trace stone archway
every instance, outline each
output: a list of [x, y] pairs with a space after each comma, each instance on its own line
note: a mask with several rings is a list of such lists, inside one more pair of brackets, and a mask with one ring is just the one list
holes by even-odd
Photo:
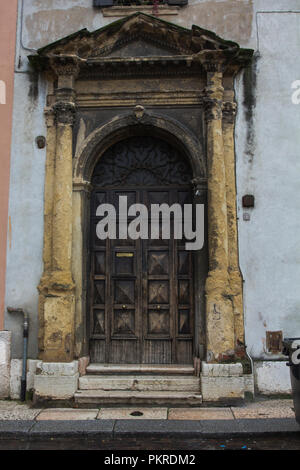
[[[124, 116], [117, 116], [111, 121], [98, 128], [83, 141], [77, 151], [73, 163], [73, 241], [72, 245], [73, 259], [72, 263], [75, 286], [75, 330], [79, 332], [75, 340], [75, 348], [79, 356], [88, 354], [89, 349], [86, 339], [85, 323], [87, 314], [86, 309], [86, 295], [88, 282], [85, 269], [88, 255], [85, 248], [89, 235], [87, 230], [89, 217], [89, 200], [92, 187], [91, 182], [92, 174], [96, 163], [110, 146], [121, 140], [130, 136], [147, 135], [162, 139], [179, 149], [191, 166], [193, 176], [192, 185], [194, 192], [197, 192], [196, 200], [200, 203], [206, 203], [207, 184], [205, 162], [201, 143], [190, 133], [188, 129], [179, 123], [160, 114], [151, 114], [144, 110], [139, 120], [136, 116], [136, 107], [131, 112]], [[203, 298], [200, 302], [198, 299], [195, 313], [198, 325], [202, 325], [201, 334], [195, 334], [195, 349], [198, 350], [201, 342], [203, 350], [205, 338], [205, 319], [204, 308]], [[203, 278], [206, 267], [206, 252], [196, 253], [196, 265], [202, 266], [197, 270], [196, 281], [204, 295], [204, 285], [199, 285], [198, 277]]]

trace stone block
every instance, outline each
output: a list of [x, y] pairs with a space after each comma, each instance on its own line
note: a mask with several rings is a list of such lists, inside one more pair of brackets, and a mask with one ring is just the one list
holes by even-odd
[[11, 331], [0, 331], [0, 398], [8, 398], [10, 394], [10, 373], [11, 351]]
[[50, 362], [44, 362], [40, 361], [37, 365], [36, 371], [36, 375], [46, 376], [50, 377], [51, 376], [57, 377], [72, 376], [78, 372], [78, 361], [74, 361], [66, 363]]
[[290, 368], [286, 366], [286, 361], [263, 361], [259, 362], [254, 362], [254, 375], [255, 385], [257, 390], [260, 394], [267, 395], [285, 394], [290, 395], [291, 393], [290, 372]]
[[86, 369], [90, 362], [90, 357], [88, 356], [83, 357], [79, 358], [78, 363], [78, 369], [80, 376], [82, 376], [86, 375]]
[[34, 377], [36, 373], [37, 365], [42, 361], [30, 359], [27, 362], [27, 390], [32, 390], [34, 387]]
[[253, 374], [245, 374], [244, 377], [244, 386], [245, 392], [247, 392], [253, 396], [251, 397], [254, 397], [255, 391], [254, 382], [254, 378]]
[[210, 364], [203, 361], [201, 365], [201, 375], [207, 377], [221, 377], [242, 376], [243, 374], [243, 368], [241, 363], [221, 364]]
[[68, 399], [73, 397], [78, 387], [78, 382], [79, 374], [75, 373], [74, 375], [48, 375], [34, 375], [34, 388], [36, 398], [59, 399]]
[[44, 410], [37, 416], [36, 421], [40, 421], [61, 420], [67, 421], [72, 420], [92, 420], [96, 418], [98, 414], [99, 410], [97, 409], [92, 409], [86, 410], [67, 408], [54, 408], [52, 409], [48, 409]]
[[203, 401], [219, 401], [223, 402], [240, 399], [244, 399], [244, 376], [235, 376], [227, 377], [205, 376], [201, 374], [201, 390]]
[[[22, 366], [23, 362], [22, 359], [12, 359], [11, 362], [10, 385], [10, 399], [19, 399], [20, 397], [21, 384]], [[29, 359], [27, 361], [27, 371], [26, 380], [27, 378], [26, 387], [27, 391], [34, 389], [34, 374], [35, 376], [37, 365], [42, 361]]]
[[10, 398], [15, 400], [20, 399], [21, 382], [22, 368], [22, 360], [20, 359], [12, 359], [11, 362], [10, 383]]

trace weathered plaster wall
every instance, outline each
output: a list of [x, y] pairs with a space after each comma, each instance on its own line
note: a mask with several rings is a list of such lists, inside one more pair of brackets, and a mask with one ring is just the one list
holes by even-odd
[[[236, 129], [236, 144], [239, 226], [240, 260], [244, 281], [246, 328], [246, 338], [249, 352], [254, 358], [273, 359], [278, 357], [265, 352], [265, 331], [282, 330], [284, 335], [300, 335], [299, 296], [299, 215], [300, 198], [298, 189], [299, 119], [300, 107], [291, 103], [291, 83], [300, 78], [300, 66], [297, 60], [300, 44], [300, 9], [298, 0], [191, 0], [177, 15], [162, 18], [189, 28], [193, 23], [214, 31], [218, 34], [259, 52], [254, 68], [237, 79], [236, 88], [239, 106]], [[16, 75], [10, 205], [12, 228], [7, 267], [7, 291], [6, 304], [27, 306], [32, 316], [30, 356], [35, 358], [36, 350], [37, 312], [38, 284], [42, 268], [43, 194], [45, 151], [35, 149], [34, 140], [37, 135], [44, 134], [43, 111], [45, 90], [40, 82], [38, 99], [29, 96], [30, 79], [27, 73]], [[85, 27], [94, 30], [118, 18], [104, 18], [100, 10], [92, 8], [92, 0], [24, 0], [23, 27], [21, 32], [21, 2], [19, 2], [19, 29], [16, 62], [19, 72], [28, 70], [26, 56], [31, 52], [19, 46], [22, 35], [23, 46], [36, 49]], [[7, 319], [6, 327], [13, 330], [13, 356], [20, 356], [20, 319]], [[250, 221], [244, 221], [240, 198], [246, 193], [255, 194], [256, 205], [250, 214]], [[298, 9], [299, 13], [283, 13]]]
[[[45, 150], [38, 149], [34, 139], [39, 135], [45, 135], [45, 126], [43, 116], [44, 101], [46, 92], [44, 84], [36, 81], [30, 74], [15, 74], [14, 112], [13, 117], [13, 133], [11, 163], [10, 194], [9, 210], [10, 224], [9, 237], [7, 249], [6, 304], [6, 306], [25, 308], [29, 314], [30, 329], [28, 357], [35, 358], [37, 353], [37, 337], [38, 331], [37, 318], [38, 286], [42, 271], [43, 215], [44, 176], [45, 166]], [[5, 328], [12, 331], [12, 356], [17, 358], [22, 357], [22, 315], [6, 314]]]
[[10, 154], [12, 119], [13, 99], [14, 63], [17, 13], [17, 0], [13, 0], [7, 4], [2, 1], [0, 5], [0, 81], [1, 85], [0, 96], [0, 136], [1, 140], [0, 163], [1, 170], [0, 173], [0, 330], [2, 330], [4, 325], [4, 307], [5, 285], [6, 250], [9, 189]]
[[[300, 336], [300, 299], [299, 290], [300, 268], [300, 243], [299, 239], [300, 227], [299, 159], [300, 137], [299, 131], [300, 113], [300, 105], [293, 104], [291, 100], [292, 91], [291, 86], [293, 81], [300, 78], [300, 63], [296, 60], [300, 45], [300, 13], [271, 13], [258, 15], [258, 26], [259, 48], [257, 61], [254, 65], [254, 103], [248, 95], [248, 105], [238, 110], [236, 146], [239, 219], [240, 262], [245, 281], [244, 292], [246, 327], [246, 339], [249, 353], [256, 358], [276, 358], [266, 350], [266, 331], [282, 330], [284, 336]], [[255, 194], [255, 209], [247, 210], [241, 208], [241, 198], [243, 194]], [[245, 95], [242, 78], [237, 83], [238, 101], [242, 103]], [[250, 221], [243, 221], [243, 212], [250, 213]], [[246, 130], [245, 119], [250, 127], [250, 132]]]

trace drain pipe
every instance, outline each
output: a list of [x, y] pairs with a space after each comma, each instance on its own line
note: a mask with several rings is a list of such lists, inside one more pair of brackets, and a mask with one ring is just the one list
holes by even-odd
[[26, 384], [27, 362], [27, 352], [28, 340], [29, 324], [28, 315], [23, 309], [19, 308], [13, 308], [9, 307], [8, 306], [7, 311], [12, 314], [17, 313], [21, 313], [23, 316], [23, 362], [22, 367], [21, 386], [21, 390], [20, 397], [21, 401], [25, 401], [26, 399]]

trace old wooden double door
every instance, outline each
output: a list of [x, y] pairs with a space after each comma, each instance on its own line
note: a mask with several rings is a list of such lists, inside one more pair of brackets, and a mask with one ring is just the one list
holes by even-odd
[[[90, 353], [92, 362], [169, 364], [174, 363], [191, 363], [193, 355], [194, 310], [193, 293], [193, 271], [192, 252], [185, 249], [185, 238], [174, 239], [174, 224], [171, 223], [170, 238], [164, 239], [160, 230], [158, 239], [133, 239], [129, 237], [119, 240], [119, 196], [126, 196], [128, 208], [135, 203], [143, 203], [148, 209], [149, 236], [151, 232], [151, 205], [165, 203], [170, 206], [175, 203], [183, 204], [192, 202], [190, 183], [192, 177], [190, 167], [177, 150], [162, 140], [147, 136], [135, 136], [119, 142], [109, 149], [100, 159], [94, 170], [91, 209], [91, 239], [89, 309]], [[116, 210], [116, 239], [100, 239], [97, 235], [96, 226], [103, 217], [96, 217], [97, 208], [104, 203], [110, 203]], [[130, 216], [128, 220], [128, 224], [136, 217]]]

